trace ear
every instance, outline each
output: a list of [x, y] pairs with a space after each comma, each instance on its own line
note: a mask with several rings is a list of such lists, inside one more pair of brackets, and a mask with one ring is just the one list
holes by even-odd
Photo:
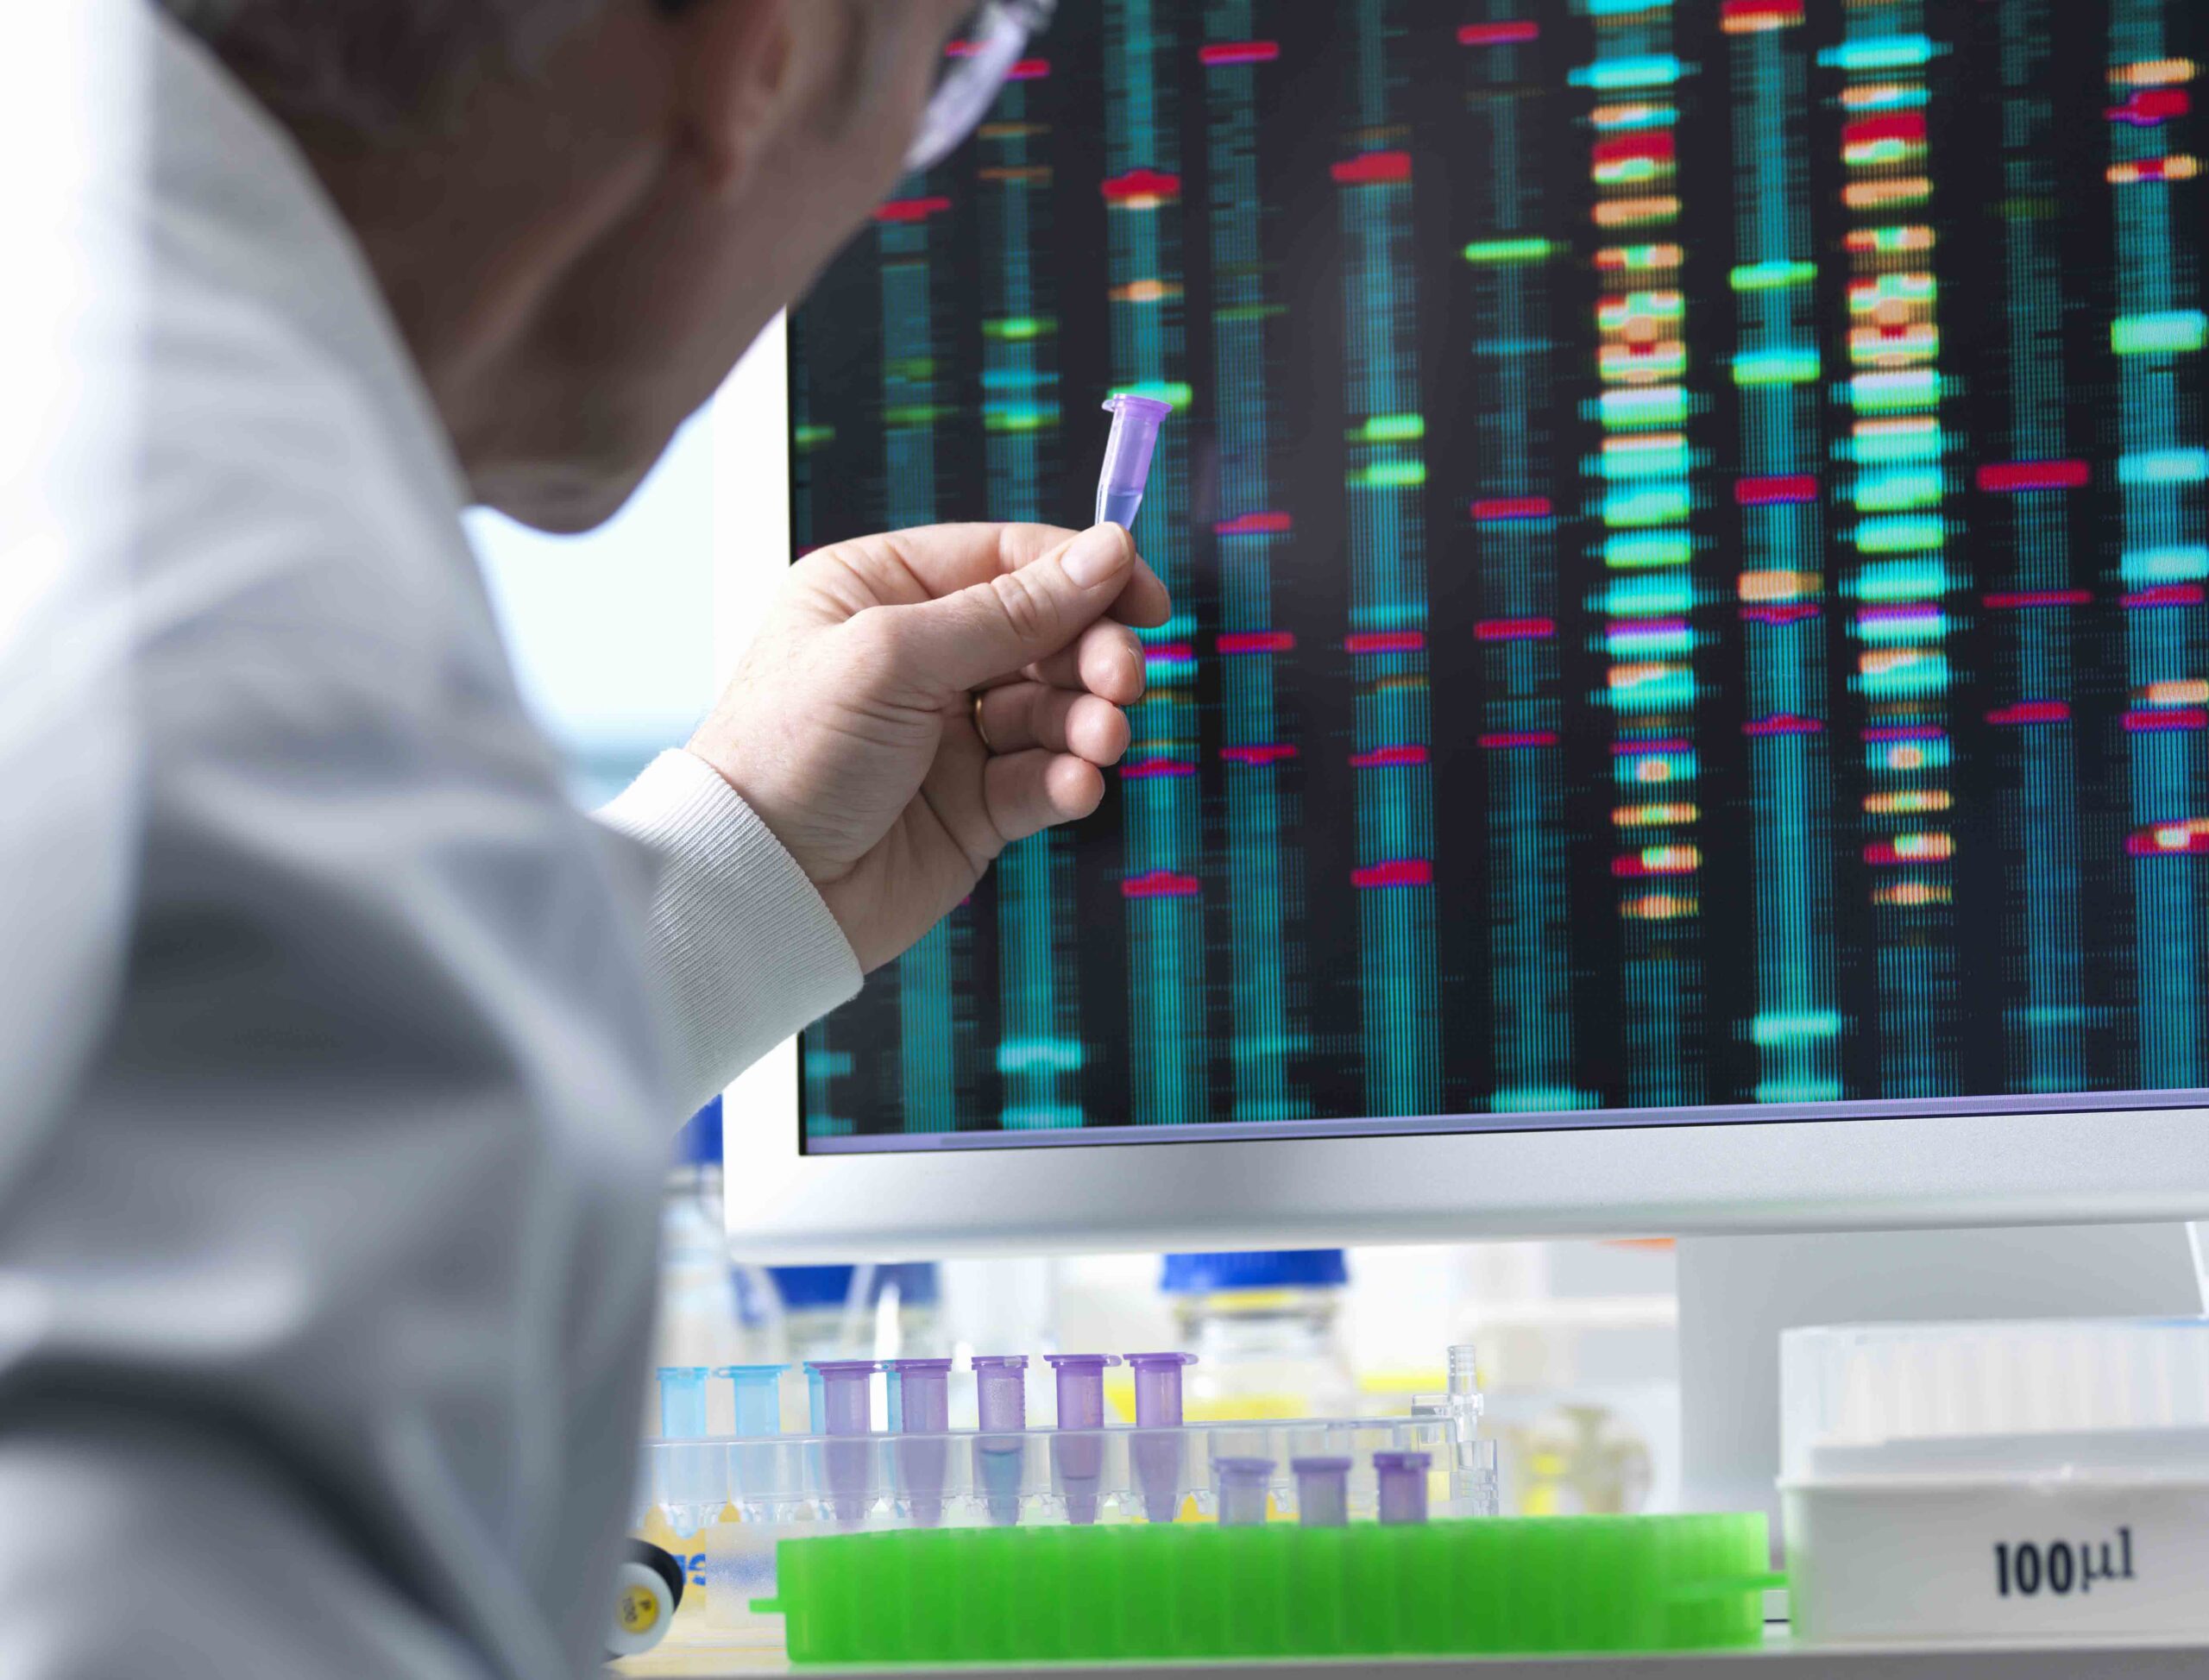
[[715, 197], [728, 198], [739, 192], [835, 45], [827, 38], [838, 28], [840, 8], [815, 0], [694, 0], [668, 24], [674, 35], [680, 136], [698, 163], [707, 190]]

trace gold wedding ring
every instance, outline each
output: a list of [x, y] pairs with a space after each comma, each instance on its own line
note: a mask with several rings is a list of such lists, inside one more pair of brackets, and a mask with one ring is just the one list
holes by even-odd
[[972, 695], [972, 710], [973, 727], [985, 750], [994, 755], [996, 749], [988, 732], [984, 718], [984, 694], [978, 691]]

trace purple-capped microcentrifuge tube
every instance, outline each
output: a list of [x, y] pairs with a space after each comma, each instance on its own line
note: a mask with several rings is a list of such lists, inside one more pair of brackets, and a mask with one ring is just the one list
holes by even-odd
[[916, 1525], [933, 1527], [941, 1521], [949, 1442], [944, 1438], [949, 1429], [948, 1384], [953, 1362], [947, 1358], [892, 1360], [886, 1367], [900, 1385], [902, 1400], [898, 1427], [900, 1435], [925, 1438], [899, 1440], [897, 1448], [901, 1490]]
[[1171, 403], [1123, 393], [1109, 398], [1103, 406], [1115, 416], [1098, 488], [1096, 518], [1098, 524], [1116, 524], [1131, 531], [1142, 507], [1161, 428], [1173, 411]]
[[808, 1362], [807, 1370], [819, 1378], [822, 1386], [823, 1432], [834, 1436], [865, 1435], [872, 1431], [872, 1377], [883, 1368], [878, 1362], [864, 1360]]
[[1136, 1482], [1143, 1497], [1147, 1517], [1153, 1522], [1170, 1522], [1179, 1515], [1187, 1440], [1183, 1432], [1183, 1369], [1195, 1362], [1194, 1356], [1174, 1352], [1129, 1354], [1125, 1358], [1134, 1375], [1136, 1435], [1130, 1444]]
[[1134, 1375], [1136, 1421], [1138, 1427], [1178, 1427], [1183, 1424], [1183, 1370], [1196, 1362], [1195, 1356], [1179, 1352], [1136, 1353], [1126, 1356], [1126, 1363]]
[[1026, 1355], [1007, 1356], [975, 1356], [971, 1361], [976, 1381], [979, 1425], [984, 1431], [1024, 1431], [1026, 1428], [1025, 1375], [1029, 1361]]
[[[824, 1432], [830, 1437], [867, 1437], [871, 1432], [872, 1378], [881, 1367], [874, 1361], [808, 1362], [807, 1369], [821, 1381]], [[864, 1438], [848, 1441], [831, 1438], [823, 1447], [832, 1518], [840, 1522], [856, 1523], [863, 1520], [872, 1500], [869, 1484], [872, 1445]]]
[[1103, 1371], [1123, 1362], [1118, 1355], [1053, 1354], [1043, 1356], [1054, 1373], [1057, 1408], [1056, 1427], [1060, 1429], [1096, 1430], [1104, 1427]]
[[1353, 1461], [1346, 1457], [1306, 1457], [1291, 1460], [1291, 1469], [1297, 1481], [1300, 1524], [1310, 1527], [1342, 1527], [1348, 1524], [1348, 1478]]
[[1097, 1521], [1104, 1444], [1101, 1434], [1104, 1425], [1103, 1371], [1122, 1362], [1117, 1355], [1045, 1355], [1054, 1373], [1057, 1400], [1056, 1430], [1082, 1431], [1082, 1438], [1052, 1441], [1054, 1466], [1070, 1524], [1086, 1525]]
[[899, 1432], [912, 1435], [943, 1434], [949, 1431], [948, 1381], [953, 1362], [948, 1358], [893, 1360], [886, 1362], [886, 1369], [898, 1377], [903, 1395]]
[[1020, 1520], [1026, 1425], [1025, 1375], [1029, 1363], [1027, 1356], [976, 1356], [971, 1360], [975, 1376], [979, 1431], [975, 1440], [976, 1482], [985, 1497], [990, 1521], [999, 1526], [1012, 1526]]
[[1428, 1520], [1428, 1477], [1432, 1458], [1429, 1453], [1407, 1451], [1375, 1452], [1373, 1460], [1378, 1482], [1378, 1520], [1383, 1525], [1418, 1525]]
[[1224, 1526], [1262, 1525], [1267, 1520], [1268, 1492], [1274, 1463], [1268, 1458], [1222, 1457], [1213, 1461], [1218, 1495], [1218, 1522]]

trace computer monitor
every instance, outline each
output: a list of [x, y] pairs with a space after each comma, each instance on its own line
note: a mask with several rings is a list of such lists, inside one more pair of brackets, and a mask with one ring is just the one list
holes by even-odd
[[[1103, 815], [1016, 849], [946, 925], [739, 1089], [730, 1136], [732, 1226], [762, 1250], [916, 1254], [1004, 1243], [1035, 1248], [2185, 1218], [2209, 1198], [2209, 474], [2202, 111], [2209, 9], [2185, 0], [1106, 0], [1067, 9], [966, 150], [899, 191], [746, 375], [752, 411], [788, 419], [752, 503], [790, 518], [797, 552], [876, 529], [974, 517], [1086, 524], [1109, 392], [1140, 390], [1175, 406], [1136, 535], [1180, 606], [1148, 642], [1151, 689]], [[762, 592], [786, 555], [765, 537], [728, 586]]]

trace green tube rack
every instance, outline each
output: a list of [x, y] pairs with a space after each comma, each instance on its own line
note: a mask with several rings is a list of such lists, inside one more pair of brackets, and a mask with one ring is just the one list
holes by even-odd
[[1763, 1592], [1772, 1586], [1765, 1518], [1762, 1514], [1517, 1519], [1318, 1528], [1281, 1522], [1241, 1528], [1198, 1523], [1096, 1526], [920, 1529], [782, 1541], [777, 1597], [752, 1608], [784, 1616], [789, 1656], [795, 1664], [1023, 1663], [1351, 1656], [1672, 1652], [1754, 1647], [1764, 1639]]

